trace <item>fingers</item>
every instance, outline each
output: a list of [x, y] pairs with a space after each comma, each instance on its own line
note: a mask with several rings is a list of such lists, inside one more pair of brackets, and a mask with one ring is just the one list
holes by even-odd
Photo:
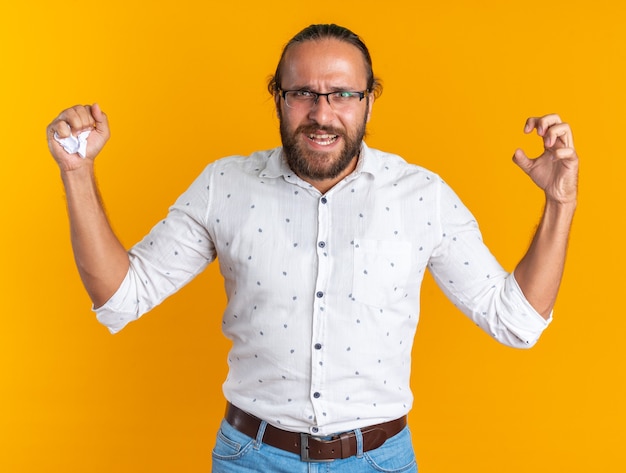
[[[48, 134], [53, 136], [55, 132], [61, 138], [68, 137], [73, 132], [76, 134], [81, 131], [94, 128], [96, 124], [96, 120], [92, 113], [92, 106], [85, 106], [78, 105], [63, 111], [48, 127]], [[99, 117], [104, 115], [97, 106]], [[104, 118], [104, 123], [106, 126], [106, 118]]]
[[524, 128], [525, 133], [530, 133], [536, 128], [537, 134], [543, 138], [545, 148], [574, 148], [573, 135], [570, 127], [567, 123], [563, 123], [559, 115], [555, 114], [550, 114], [542, 117], [531, 117], [527, 119]]
[[554, 151], [553, 155], [555, 160], [564, 161], [577, 162], [578, 158], [576, 151], [572, 148], [562, 148]]
[[[110, 133], [107, 116], [101, 109], [97, 103], [92, 106], [88, 105], [78, 105], [64, 110], [47, 128], [47, 139], [50, 152], [63, 169], [73, 169], [77, 166], [82, 166], [76, 162], [82, 163], [95, 159], [110, 137]], [[80, 158], [89, 158], [89, 160], [75, 160], [71, 155], [74, 148], [66, 143], [60, 143], [62, 139], [67, 138], [71, 135], [78, 139], [84, 131], [91, 131], [81, 136], [83, 141], [78, 140]]]
[[525, 124], [524, 131], [525, 133], [529, 133], [536, 128], [538, 135], [543, 136], [546, 130], [551, 126], [562, 122], [558, 114], [550, 114], [540, 117], [532, 117], [528, 118]]

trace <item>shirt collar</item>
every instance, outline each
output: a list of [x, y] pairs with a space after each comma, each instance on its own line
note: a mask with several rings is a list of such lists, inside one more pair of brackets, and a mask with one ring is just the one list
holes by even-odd
[[371, 149], [362, 141], [361, 151], [354, 174], [357, 175], [363, 173], [367, 173], [375, 177], [380, 168], [380, 160], [375, 157]]
[[268, 157], [265, 168], [260, 171], [260, 177], [278, 178], [279, 177], [284, 176], [288, 178], [295, 174], [288, 165], [284, 155], [282, 147], [278, 147], [271, 150]]

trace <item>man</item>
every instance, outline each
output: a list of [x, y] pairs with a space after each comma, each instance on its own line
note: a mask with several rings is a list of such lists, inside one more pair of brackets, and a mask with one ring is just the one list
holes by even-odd
[[[568, 235], [576, 204], [578, 163], [570, 128], [555, 115], [527, 119], [524, 132], [538, 131], [546, 150], [535, 160], [516, 150], [514, 160], [546, 194], [545, 212], [529, 249], [512, 274], [505, 272], [483, 244], [475, 220], [452, 191], [435, 173], [407, 163], [397, 156], [368, 148], [362, 141], [380, 86], [373, 73], [369, 51], [356, 34], [336, 25], [311, 25], [288, 42], [269, 87], [276, 104], [283, 147], [212, 162], [171, 208], [167, 217], [127, 253], [113, 233], [100, 203], [92, 162], [109, 137], [108, 119], [98, 106], [76, 106], [62, 112], [48, 127], [48, 146], [59, 165], [67, 194], [72, 240], [77, 266], [100, 321], [114, 333], [176, 291], [218, 257], [229, 300], [223, 318], [223, 331], [233, 342], [224, 390], [228, 407], [213, 453], [213, 471], [308, 471], [308, 462], [327, 462], [328, 472], [417, 471], [405, 416], [413, 403], [409, 385], [411, 348], [419, 314], [420, 286], [425, 269], [429, 269], [446, 295], [467, 315], [498, 341], [514, 347], [531, 347], [549, 322], [563, 271]], [[85, 159], [65, 151], [59, 141], [89, 130]]]

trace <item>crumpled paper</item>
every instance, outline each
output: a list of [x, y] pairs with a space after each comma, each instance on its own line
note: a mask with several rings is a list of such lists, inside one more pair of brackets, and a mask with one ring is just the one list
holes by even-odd
[[80, 133], [76, 137], [72, 135], [65, 138], [60, 138], [55, 131], [54, 138], [55, 140], [60, 143], [67, 153], [72, 154], [78, 153], [83, 159], [86, 156], [87, 138], [92, 130], [87, 130]]

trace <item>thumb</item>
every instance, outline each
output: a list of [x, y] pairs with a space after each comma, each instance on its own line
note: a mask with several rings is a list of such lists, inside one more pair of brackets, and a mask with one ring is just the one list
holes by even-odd
[[109, 130], [108, 124], [108, 120], [106, 114], [102, 110], [98, 103], [94, 103], [91, 109], [92, 115], [95, 121], [95, 127], [98, 132], [108, 134]]
[[103, 112], [99, 104], [95, 103], [91, 107], [91, 112], [92, 116], [95, 121], [95, 131], [97, 135], [103, 139], [103, 141], [100, 146], [101, 148], [104, 144], [110, 137], [110, 132], [107, 115]]
[[533, 161], [525, 154], [523, 150], [517, 149], [513, 156], [513, 160], [524, 172], [529, 173], [532, 166]]

